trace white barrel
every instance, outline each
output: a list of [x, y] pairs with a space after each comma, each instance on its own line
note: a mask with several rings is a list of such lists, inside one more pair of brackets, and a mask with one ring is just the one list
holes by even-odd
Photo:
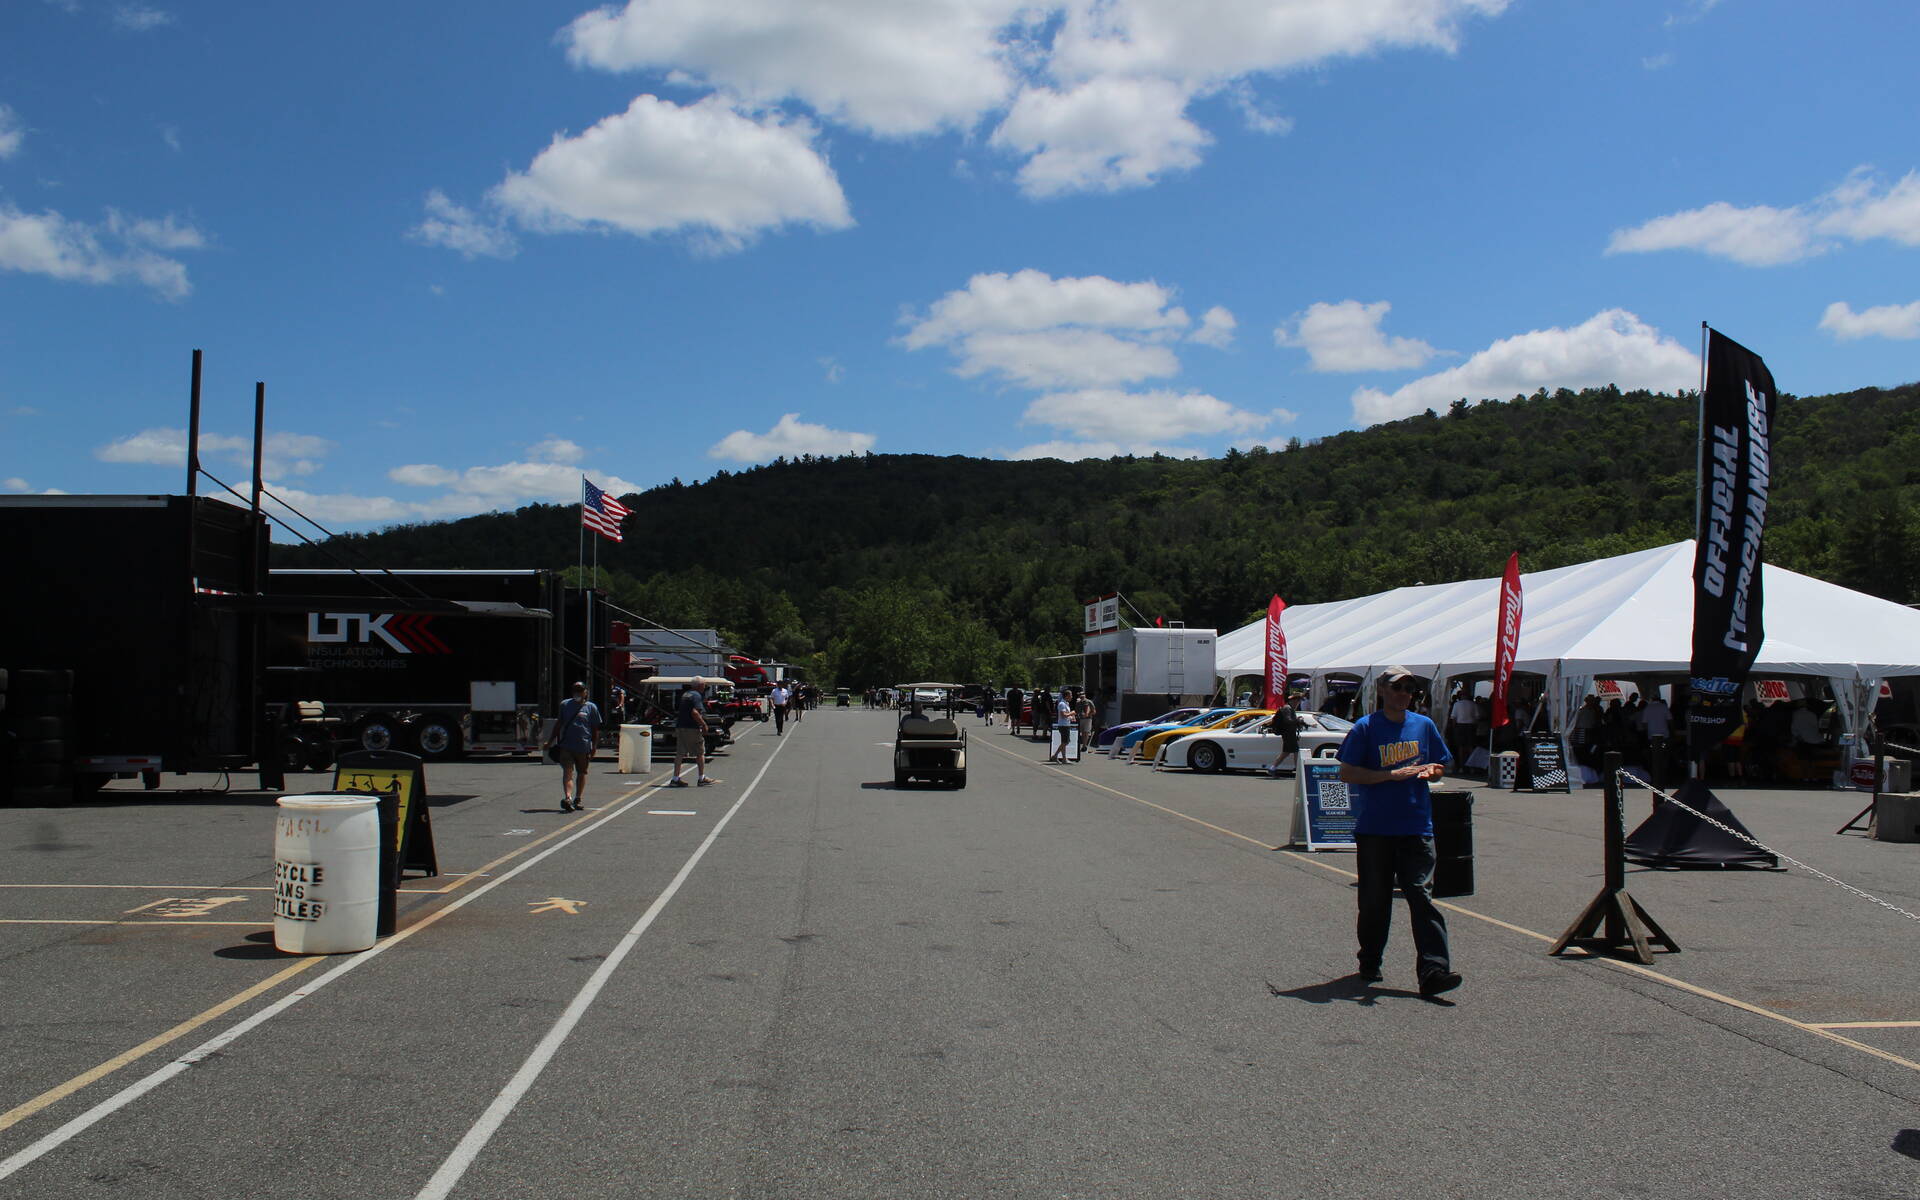
[[377, 796], [325, 794], [280, 797], [275, 843], [275, 947], [285, 954], [325, 954], [355, 952], [372, 948], [377, 937], [380, 827]]
[[652, 730], [651, 726], [622, 724], [618, 731], [618, 752], [616, 773], [630, 773], [648, 774], [652, 768]]
[[1517, 782], [1519, 754], [1514, 751], [1500, 751], [1493, 755], [1494, 769], [1493, 787], [1513, 790]]

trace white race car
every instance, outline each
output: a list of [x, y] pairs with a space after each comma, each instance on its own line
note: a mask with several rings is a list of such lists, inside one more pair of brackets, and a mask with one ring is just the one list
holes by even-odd
[[[1216, 772], [1230, 770], [1292, 770], [1295, 766], [1293, 756], [1284, 754], [1284, 739], [1263, 723], [1245, 732], [1202, 731], [1174, 740], [1162, 748], [1155, 760], [1155, 768], [1187, 768], [1202, 772]], [[1298, 713], [1302, 735], [1328, 734], [1343, 735], [1352, 728], [1352, 723], [1342, 718], [1318, 712], [1304, 711]]]

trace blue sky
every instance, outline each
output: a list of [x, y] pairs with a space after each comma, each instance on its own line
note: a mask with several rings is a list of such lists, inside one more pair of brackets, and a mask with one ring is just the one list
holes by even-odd
[[246, 476], [254, 380], [267, 382], [270, 486], [337, 530], [577, 499], [580, 474], [621, 492], [800, 453], [913, 452], [1013, 457], [1222, 452], [1366, 426], [1451, 402], [1568, 386], [1695, 387], [1702, 319], [1765, 356], [1783, 390], [1813, 394], [1920, 379], [1920, 111], [1908, 86], [1920, 19], [1910, 0], [1821, 5], [1753, 0], [811, 0], [640, 0], [603, 9], [541, 1], [328, 5], [8, 0], [0, 3], [0, 491], [179, 492], [191, 349], [205, 349], [207, 464], [238, 487]]

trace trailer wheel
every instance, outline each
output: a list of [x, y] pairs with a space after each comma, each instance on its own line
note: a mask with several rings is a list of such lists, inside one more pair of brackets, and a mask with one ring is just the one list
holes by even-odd
[[369, 751], [385, 751], [393, 749], [396, 741], [394, 728], [383, 718], [370, 718], [362, 723], [356, 730], [356, 739], [361, 749]]
[[428, 760], [440, 760], [452, 757], [458, 753], [460, 740], [457, 727], [447, 718], [436, 716], [425, 716], [415, 722], [411, 730], [412, 742], [421, 757]]

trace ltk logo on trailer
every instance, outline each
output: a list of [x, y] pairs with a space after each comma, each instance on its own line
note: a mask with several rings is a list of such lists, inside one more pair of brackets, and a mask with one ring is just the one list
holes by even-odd
[[452, 649], [429, 629], [430, 617], [418, 614], [322, 613], [309, 613], [307, 637], [312, 644], [371, 644], [376, 638], [400, 654], [449, 654]]

